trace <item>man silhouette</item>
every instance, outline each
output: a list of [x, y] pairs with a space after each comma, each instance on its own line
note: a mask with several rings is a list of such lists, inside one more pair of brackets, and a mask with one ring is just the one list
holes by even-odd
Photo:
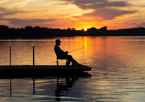
[[58, 38], [55, 42], [56, 44], [54, 48], [54, 50], [58, 59], [67, 59], [67, 61], [66, 66], [70, 66], [70, 62], [72, 62], [72, 66], [80, 66], [80, 64], [75, 60], [74, 59], [70, 54], [69, 56], [67, 51], [60, 50], [62, 49], [59, 47], [61, 43], [61, 42]]

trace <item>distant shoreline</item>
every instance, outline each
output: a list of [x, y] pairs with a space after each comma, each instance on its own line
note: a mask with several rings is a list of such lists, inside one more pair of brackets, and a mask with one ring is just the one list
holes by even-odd
[[104, 36], [102, 37], [107, 36], [105, 37], [114, 36], [145, 36], [145, 28], [141, 27], [137, 28], [124, 29], [114, 30], [107, 30], [107, 27], [103, 27], [99, 29], [98, 29], [94, 27], [91, 28], [86, 31], [82, 30], [75, 30], [74, 28], [70, 29], [72, 28], [65, 29], [61, 29], [57, 28], [59, 29], [46, 28], [37, 26], [35, 27], [28, 26], [24, 28], [9, 28], [9, 27], [4, 25], [0, 25], [0, 39], [31, 39], [44, 39], [56, 37], [66, 37], [83, 36]]

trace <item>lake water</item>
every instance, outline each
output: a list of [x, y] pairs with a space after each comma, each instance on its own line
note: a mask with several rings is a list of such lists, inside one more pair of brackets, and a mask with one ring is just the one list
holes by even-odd
[[[92, 77], [82, 78], [77, 77], [69, 78], [53, 78], [43, 77], [45, 78], [38, 78], [8, 79], [0, 79], [0, 102], [33, 102], [31, 101], [40, 102], [68, 102], [72, 101], [83, 102], [89, 102], [87, 101], [94, 102], [145, 102], [145, 37], [61, 37], [62, 45], [61, 43], [61, 48], [65, 50], [70, 51], [76, 50], [70, 54], [79, 62], [86, 65], [91, 66], [93, 69], [89, 72]], [[50, 38], [52, 39], [34, 40], [0, 40], [0, 65], [9, 65], [9, 46], [13, 47], [12, 48], [12, 65], [32, 65], [32, 46], [35, 46], [35, 56], [36, 54], [35, 63], [37, 65], [56, 65], [56, 58], [55, 54], [53, 50], [56, 38]], [[61, 60], [59, 64], [65, 64], [65, 60]], [[79, 48], [83, 48], [77, 51]]]

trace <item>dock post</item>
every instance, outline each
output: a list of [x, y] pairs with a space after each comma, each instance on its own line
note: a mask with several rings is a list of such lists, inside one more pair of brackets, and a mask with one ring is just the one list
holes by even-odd
[[33, 45], [33, 67], [35, 64], [35, 47]]
[[35, 95], [35, 76], [34, 78], [35, 74], [34, 72], [35, 60], [35, 46], [33, 46], [33, 95]]
[[[10, 98], [12, 95], [12, 83], [10, 78]], [[11, 46], [9, 47], [10, 59], [10, 67], [11, 65]]]
[[11, 65], [11, 46], [9, 47], [10, 53], [10, 67]]

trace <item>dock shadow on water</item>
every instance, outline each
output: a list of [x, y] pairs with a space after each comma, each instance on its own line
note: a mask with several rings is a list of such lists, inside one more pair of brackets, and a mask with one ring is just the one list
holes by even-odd
[[[85, 73], [84, 74], [72, 76], [73, 75], [62, 75], [42, 75], [42, 74], [40, 75], [24, 76], [15, 76], [17, 75], [9, 76], [5, 76], [0, 77], [0, 88], [1, 92], [3, 89], [3, 93], [0, 94], [3, 97], [5, 97], [5, 99], [1, 99], [2, 102], [14, 102], [17, 100], [30, 102], [35, 101], [37, 102], [42, 101], [53, 101], [57, 102], [64, 101], [84, 101], [85, 99], [78, 97], [77, 98], [75, 94], [73, 97], [73, 95], [68, 97], [69, 93], [73, 93], [73, 87], [76, 91], [75, 86], [75, 85], [78, 81], [79, 80], [89, 78], [91, 77], [91, 74]], [[3, 81], [4, 79], [7, 85], [3, 86], [2, 87]]]

